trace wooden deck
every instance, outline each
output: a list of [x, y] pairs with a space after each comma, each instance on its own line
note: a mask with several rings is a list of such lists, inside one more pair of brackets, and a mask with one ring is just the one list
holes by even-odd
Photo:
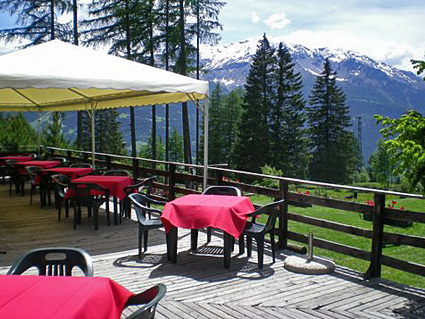
[[[137, 255], [137, 226], [135, 222], [125, 219], [121, 225], [107, 227], [105, 218], [100, 218], [99, 230], [94, 232], [92, 222], [83, 217], [83, 222], [74, 232], [71, 217], [58, 223], [55, 208], [39, 208], [38, 196], [29, 206], [29, 196], [9, 195], [7, 186], [0, 185], [0, 250], [7, 253], [0, 255], [0, 274], [5, 274], [13, 261], [27, 249], [46, 246], [72, 246], [84, 248], [94, 259], [95, 276], [109, 277], [134, 292], [139, 292], [157, 283], [165, 283], [168, 289], [166, 296], [157, 309], [157, 318], [339, 318], [425, 318], [425, 290], [401, 285], [382, 280], [364, 281], [359, 273], [339, 266], [334, 273], [327, 275], [306, 275], [293, 273], [284, 269], [284, 258], [292, 253], [288, 251], [278, 251], [276, 264], [271, 264], [270, 249], [266, 250], [264, 271], [258, 271], [255, 250], [251, 259], [237, 255], [237, 248], [232, 257], [232, 264], [230, 270], [223, 267], [221, 236], [214, 236], [209, 246], [202, 246], [197, 253], [190, 253], [190, 235], [188, 231], [179, 230], [178, 264], [167, 262], [164, 231], [158, 230], [150, 232], [148, 253], [139, 261]], [[206, 234], [200, 233], [199, 244], [206, 243]]]

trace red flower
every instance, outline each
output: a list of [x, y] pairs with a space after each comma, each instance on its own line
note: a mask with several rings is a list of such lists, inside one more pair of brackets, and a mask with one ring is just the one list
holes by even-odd
[[303, 194], [308, 195], [310, 195], [310, 193], [311, 192], [307, 191]]
[[395, 201], [393, 201], [391, 202], [393, 206], [398, 203]]
[[401, 205], [400, 210], [405, 210], [405, 208], [406, 207], [402, 206]]

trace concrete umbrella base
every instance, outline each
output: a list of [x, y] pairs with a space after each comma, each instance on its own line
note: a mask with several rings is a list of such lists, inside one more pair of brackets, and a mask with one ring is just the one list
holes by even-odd
[[317, 257], [314, 257], [310, 262], [306, 258], [295, 256], [290, 256], [285, 259], [284, 264], [285, 269], [298, 273], [309, 274], [325, 274], [333, 272], [335, 269], [335, 264], [331, 261]]

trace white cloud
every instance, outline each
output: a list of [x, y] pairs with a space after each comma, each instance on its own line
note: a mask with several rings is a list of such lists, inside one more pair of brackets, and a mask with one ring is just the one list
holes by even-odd
[[260, 18], [258, 14], [256, 14], [258, 13], [254, 11], [252, 14], [252, 15], [251, 19], [252, 23], [257, 24], [260, 20]]
[[284, 28], [291, 23], [291, 20], [286, 17], [285, 13], [281, 12], [283, 13], [277, 13], [273, 14], [270, 16], [264, 21], [266, 25], [270, 27], [272, 30], [277, 29], [282, 29]]

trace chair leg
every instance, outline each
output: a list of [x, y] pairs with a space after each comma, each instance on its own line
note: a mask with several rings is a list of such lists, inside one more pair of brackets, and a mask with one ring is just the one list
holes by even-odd
[[62, 207], [60, 206], [62, 206], [60, 202], [58, 202], [58, 208], [57, 206], [58, 214], [58, 222], [60, 222], [61, 218], [61, 211]]
[[263, 269], [264, 255], [264, 239], [262, 236], [261, 238], [257, 238], [256, 243], [257, 241], [257, 245], [258, 263], [258, 267], [259, 269]]
[[247, 253], [248, 257], [251, 257], [252, 253], [252, 238], [249, 236], [247, 236]]
[[146, 230], [145, 229], [143, 238], [144, 242], [144, 252], [148, 251], [147, 250], [148, 244], [148, 230]]
[[271, 231], [270, 234], [271, 243], [272, 249], [272, 253], [273, 263], [275, 263], [275, 244], [274, 231]]
[[211, 242], [212, 234], [212, 229], [213, 228], [209, 227], [207, 229], [207, 243]]
[[141, 225], [139, 224], [138, 241], [138, 257], [140, 260], [141, 256], [141, 249], [144, 232], [144, 231]]
[[94, 208], [93, 211], [94, 228], [95, 231], [98, 230], [98, 208]]
[[69, 216], [69, 202], [66, 198], [65, 201], [65, 215], [67, 219]]
[[242, 255], [245, 253], [244, 237], [244, 235], [241, 235], [239, 238], [239, 254]]

